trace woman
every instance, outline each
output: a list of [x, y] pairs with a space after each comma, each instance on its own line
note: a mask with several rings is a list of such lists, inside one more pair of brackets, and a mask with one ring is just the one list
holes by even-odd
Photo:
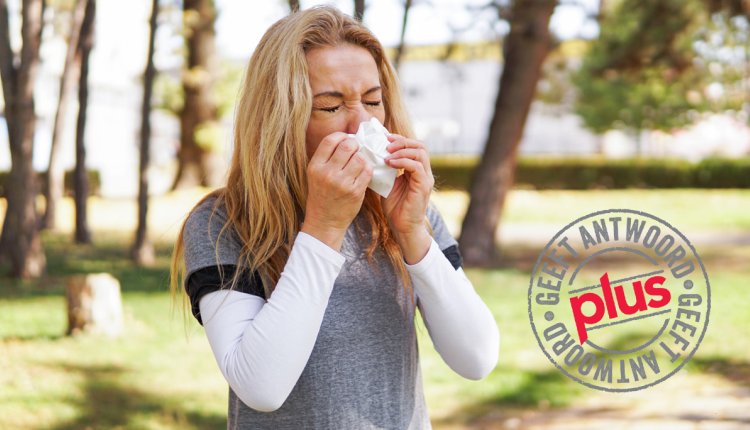
[[[456, 243], [428, 199], [434, 183], [425, 144], [413, 139], [392, 68], [376, 38], [360, 24], [332, 7], [319, 7], [290, 15], [274, 24], [263, 37], [249, 62], [236, 113], [234, 149], [227, 185], [200, 201], [186, 220], [176, 244], [172, 265], [172, 292], [184, 284], [193, 314], [203, 326], [220, 369], [230, 386], [228, 427], [234, 429], [407, 429], [431, 428], [422, 391], [414, 319], [418, 307], [437, 350], [452, 369], [471, 380], [485, 377], [497, 362], [499, 335], [492, 316], [464, 274]], [[358, 145], [346, 135], [374, 116], [391, 132], [388, 165], [403, 171], [386, 199], [367, 189], [373, 169], [357, 152]]]

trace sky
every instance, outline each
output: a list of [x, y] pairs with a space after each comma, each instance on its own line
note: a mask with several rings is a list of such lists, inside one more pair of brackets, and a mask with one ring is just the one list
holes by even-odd
[[[141, 74], [144, 66], [148, 34], [148, 22], [151, 1], [145, 0], [114, 1], [105, 0], [98, 3], [95, 55], [103, 60], [98, 67], [103, 76], [113, 80]], [[406, 33], [406, 43], [412, 45], [435, 44], [445, 43], [455, 38], [460, 41], [492, 40], [507, 30], [507, 23], [497, 22], [491, 10], [473, 12], [488, 0], [414, 0]], [[217, 48], [222, 56], [243, 61], [248, 59], [261, 36], [271, 24], [288, 13], [288, 2], [284, 0], [215, 0], [219, 13], [216, 25]], [[551, 21], [551, 29], [561, 39], [596, 37], [598, 30], [596, 24], [585, 15], [596, 10], [600, 0], [572, 0], [557, 7]], [[398, 43], [403, 12], [402, 0], [368, 0], [364, 22], [385, 46], [394, 46]], [[178, 68], [182, 60], [179, 50], [183, 43], [179, 33], [179, 14], [163, 14], [157, 40], [156, 65], [159, 69]], [[59, 72], [65, 51], [64, 43], [50, 31], [45, 31], [45, 39], [42, 45], [42, 58], [49, 70]], [[8, 4], [11, 20], [11, 37], [14, 48], [20, 47], [20, 0], [9, 0]], [[353, 0], [331, 0], [327, 1], [300, 1], [303, 9], [319, 4], [333, 4], [350, 15], [353, 10]]]
[[[495, 29], [488, 23], [493, 21], [492, 12], [488, 10], [476, 19], [468, 9], [475, 8], [487, 3], [487, 0], [414, 0], [407, 28], [406, 43], [415, 45], [445, 43], [453, 38], [451, 28], [469, 28], [459, 36], [461, 40], [473, 41], [494, 38], [494, 31], [506, 31], [504, 24]], [[232, 0], [216, 0], [220, 13], [217, 25], [217, 36], [219, 48], [225, 55], [235, 58], [247, 57], [269, 25], [288, 13], [288, 3], [283, 0], [242, 1]], [[395, 46], [399, 41], [403, 11], [402, 0], [368, 0], [364, 22], [385, 46]], [[585, 17], [586, 10], [595, 11], [600, 0], [577, 0], [578, 6], [570, 4], [558, 6], [552, 18], [551, 27], [555, 34], [564, 39], [579, 37], [595, 37], [598, 31], [596, 25]], [[349, 15], [353, 12], [353, 0], [337, 0], [333, 1], [300, 1], [303, 9], [318, 4], [333, 4]]]

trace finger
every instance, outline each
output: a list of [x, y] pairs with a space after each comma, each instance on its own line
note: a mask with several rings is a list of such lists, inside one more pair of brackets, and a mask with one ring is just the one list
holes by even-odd
[[388, 161], [388, 165], [395, 168], [400, 168], [405, 170], [403, 171], [419, 176], [425, 176], [426, 172], [423, 164], [418, 161], [407, 158], [400, 158], [396, 159], [392, 159]]
[[390, 154], [389, 156], [385, 157], [385, 161], [392, 159], [407, 158], [419, 161], [423, 163], [427, 157], [427, 153], [423, 149], [413, 148], [407, 148], [403, 149], [400, 149]]
[[386, 148], [391, 153], [401, 149], [411, 148], [420, 149], [427, 151], [426, 145], [419, 141], [398, 136], [393, 140], [391, 142]]
[[323, 164], [329, 161], [340, 142], [348, 138], [348, 134], [341, 132], [335, 132], [322, 139], [312, 156], [309, 162], [314, 162], [318, 164]]
[[343, 172], [344, 176], [353, 180], [364, 170], [367, 165], [367, 163], [358, 152], [355, 152], [343, 168]]
[[388, 160], [395, 159], [408, 158], [419, 162], [422, 164], [425, 172], [431, 172], [431, 168], [429, 156], [424, 149], [409, 148], [405, 149], [402, 149], [395, 152], [385, 158], [386, 164], [390, 165]]
[[337, 168], [342, 171], [353, 155], [357, 153], [359, 148], [357, 142], [350, 138], [347, 138], [339, 143], [329, 161], [332, 168]]
[[369, 163], [365, 162], [361, 171], [355, 179], [355, 186], [360, 187], [367, 187], [372, 179], [373, 173], [373, 168]]
[[389, 141], [392, 142], [396, 141], [397, 140], [404, 139], [405, 137], [401, 135], [392, 133], [386, 136]]

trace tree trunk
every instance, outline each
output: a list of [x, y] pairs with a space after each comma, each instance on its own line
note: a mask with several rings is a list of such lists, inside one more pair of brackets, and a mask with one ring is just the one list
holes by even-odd
[[76, 133], [76, 161], [74, 173], [75, 229], [75, 243], [91, 243], [91, 236], [87, 218], [88, 180], [86, 169], [85, 130], [87, 117], [88, 95], [88, 77], [90, 53], [93, 47], [93, 42], [96, 0], [86, 0], [86, 7], [79, 42], [80, 70], [79, 91], [79, 108]]
[[0, 75], [2, 79], [5, 102], [5, 111], [11, 154], [11, 169], [6, 188], [7, 202], [6, 213], [0, 238], [0, 262], [8, 259], [10, 263], [10, 275], [17, 278], [30, 278], [40, 276], [44, 271], [46, 262], [39, 233], [35, 200], [37, 190], [35, 173], [32, 165], [35, 122], [33, 91], [39, 60], [39, 52], [43, 22], [44, 2], [40, 0], [23, 0], [22, 5], [22, 45], [19, 62], [10, 46], [8, 9], [5, 0], [0, 0]]
[[216, 75], [215, 32], [214, 27], [216, 12], [213, 0], [184, 0], [184, 22], [188, 55], [186, 69], [183, 74], [184, 105], [180, 114], [181, 128], [180, 149], [178, 153], [178, 171], [172, 189], [192, 187], [197, 185], [213, 187], [220, 185], [223, 178], [220, 159], [210, 142], [199, 142], [196, 138], [198, 131], [207, 127], [216, 127], [218, 122], [217, 103], [214, 94], [214, 83]]
[[354, 0], [354, 17], [357, 21], [361, 22], [363, 21], [363, 17], [365, 10], [365, 0]]
[[556, 5], [557, 0], [517, 0], [513, 6], [509, 33], [506, 40], [503, 70], [488, 138], [480, 163], [474, 172], [470, 192], [470, 204], [462, 224], [460, 248], [467, 265], [482, 266], [492, 264], [496, 258], [495, 235], [507, 194], [513, 183], [517, 150], [539, 78], [543, 62], [550, 48], [549, 19]]
[[108, 273], [97, 273], [99, 274], [77, 275], [70, 278], [66, 284], [66, 296], [68, 319], [67, 335], [75, 335], [83, 333], [95, 333], [104, 334], [114, 337], [121, 334], [123, 326], [123, 317], [121, 293], [121, 287], [119, 281]]
[[138, 224], [135, 237], [135, 241], [132, 250], [132, 257], [137, 265], [144, 266], [151, 265], [154, 261], [154, 254], [153, 247], [147, 237], [148, 186], [148, 170], [150, 159], [150, 143], [151, 129], [150, 118], [153, 84], [156, 72], [154, 64], [155, 35], [157, 28], [157, 20], [159, 8], [158, 0], [152, 0], [152, 12], [150, 20], [150, 31], [146, 65], [144, 77], [143, 99], [141, 113], [140, 149], [139, 172], [138, 217]]
[[410, 9], [412, 5], [412, 0], [405, 0], [404, 7], [404, 12], [402, 22], [399, 44], [397, 48], [394, 60], [394, 66], [397, 71], [399, 69], [403, 55], [405, 47], [405, 35], [407, 27], [408, 21], [408, 16]]
[[299, 11], [300, 7], [299, 0], [290, 0], [288, 1], [291, 13], [293, 13]]
[[64, 181], [64, 172], [60, 160], [60, 141], [63, 130], [63, 123], [66, 117], [71, 90], [76, 80], [75, 67], [79, 36], [86, 3], [86, 0], [75, 0], [71, 16], [71, 26], [67, 50], [60, 82], [58, 105], [54, 121], [46, 186], [44, 187], [45, 199], [45, 210], [42, 222], [42, 228], [56, 229], [56, 208], [63, 195]]

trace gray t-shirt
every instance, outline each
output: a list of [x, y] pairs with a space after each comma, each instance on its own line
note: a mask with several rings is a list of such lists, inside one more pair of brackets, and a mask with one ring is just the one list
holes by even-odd
[[[366, 255], [369, 238], [364, 217], [360, 213], [348, 229], [341, 250], [347, 261], [335, 282], [315, 345], [305, 368], [291, 393], [281, 408], [272, 412], [258, 412], [245, 405], [230, 388], [228, 419], [228, 429], [431, 429], [423, 393], [414, 321], [415, 313], [414, 301], [406, 294], [384, 252], [378, 248], [374, 254], [376, 265], [369, 265]], [[236, 264], [242, 245], [238, 237], [229, 229], [222, 234], [217, 258], [215, 241], [227, 217], [221, 206], [212, 216], [215, 199], [208, 199], [190, 215], [185, 230], [185, 260], [188, 278], [196, 270], [211, 266]], [[448, 231], [436, 208], [430, 204], [427, 214], [433, 229], [433, 237], [456, 266], [457, 244]]]

